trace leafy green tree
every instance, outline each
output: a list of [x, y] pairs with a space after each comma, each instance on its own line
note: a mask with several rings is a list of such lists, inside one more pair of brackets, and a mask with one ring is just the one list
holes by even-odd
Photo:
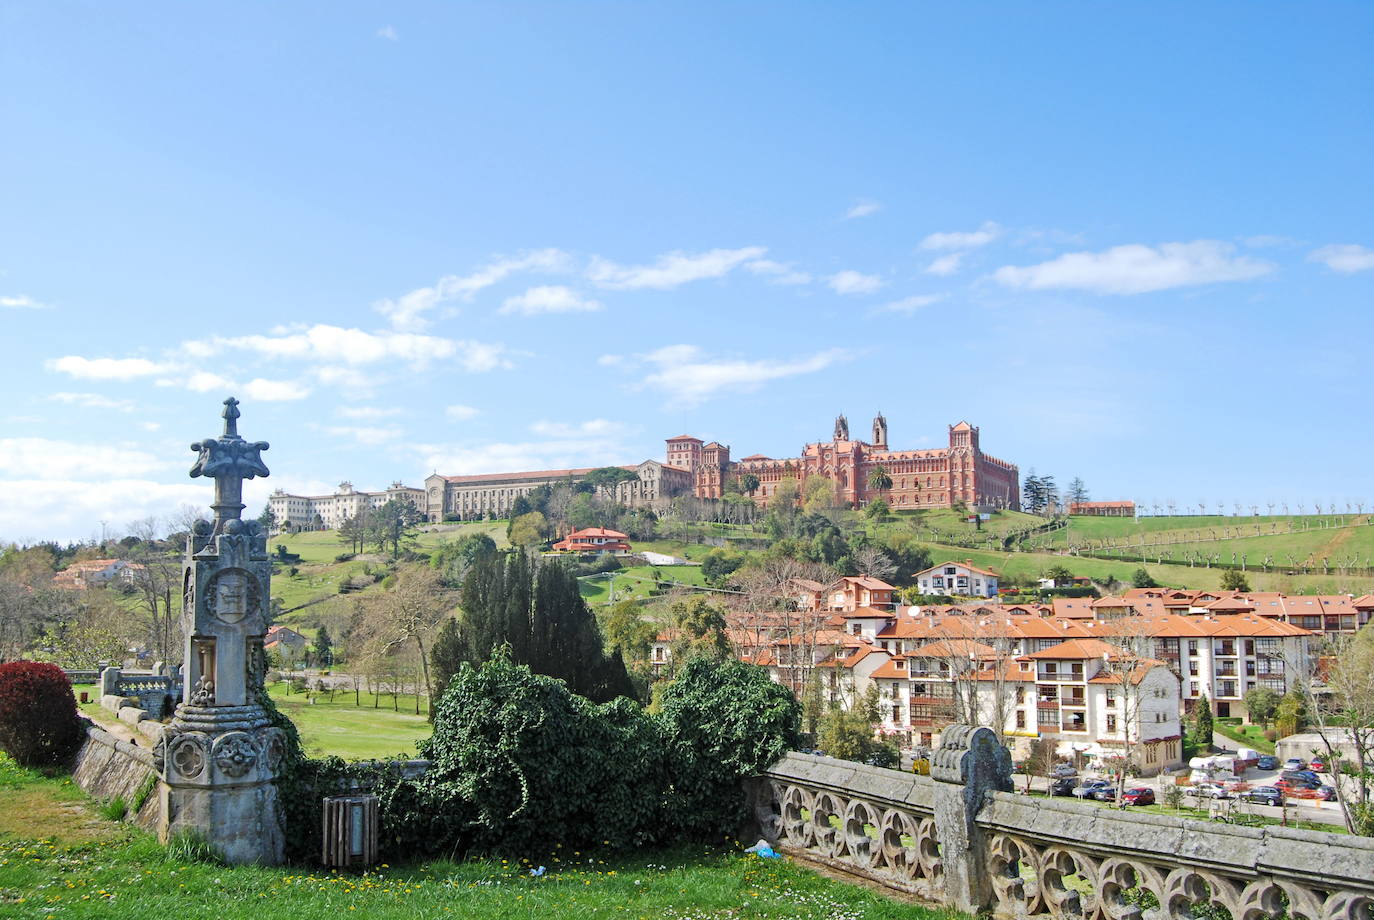
[[870, 472], [867, 478], [867, 483], [869, 490], [882, 493], [888, 492], [893, 487], [893, 482], [892, 478], [884, 466], [880, 465], [874, 467]]
[[524, 548], [531, 548], [543, 542], [548, 532], [548, 523], [543, 513], [534, 511], [512, 519], [508, 529], [508, 538], [513, 545]]
[[809, 514], [814, 514], [835, 508], [837, 503], [834, 483], [825, 477], [817, 475], [806, 476], [802, 489], [802, 499], [803, 509]]
[[456, 588], [460, 587], [467, 573], [478, 558], [494, 555], [497, 551], [495, 541], [485, 533], [476, 532], [467, 534], [454, 541], [444, 541], [431, 555], [430, 564], [439, 571], [441, 576], [449, 587]]
[[1305, 702], [1301, 694], [1296, 691], [1290, 691], [1284, 695], [1275, 712], [1275, 728], [1280, 739], [1297, 733], [1306, 725], [1308, 720]]
[[1250, 721], [1267, 727], [1275, 717], [1283, 697], [1275, 690], [1265, 687], [1255, 687], [1245, 693], [1244, 700]]
[[739, 490], [743, 493], [748, 495], [752, 498], [759, 488], [761, 484], [759, 478], [755, 475], [751, 473], [743, 473], [738, 478]]
[[1055, 587], [1064, 587], [1071, 586], [1073, 582], [1073, 573], [1063, 565], [1056, 565], [1046, 570], [1045, 577], [1053, 580]]
[[400, 555], [402, 545], [412, 545], [415, 541], [415, 528], [424, 521], [424, 516], [409, 498], [392, 498], [370, 515], [373, 523], [373, 540], [381, 550], [385, 550], [389, 545], [392, 557]]
[[1080, 477], [1075, 477], [1070, 483], [1067, 489], [1065, 498], [1068, 504], [1091, 501], [1088, 489]]
[[619, 652], [624, 660], [631, 663], [647, 661], [654, 640], [658, 632], [656, 624], [644, 618], [642, 608], [638, 601], [630, 599], [617, 602], [606, 615], [603, 630], [606, 646], [609, 651]]
[[277, 523], [276, 519], [276, 515], [269, 500], [264, 507], [257, 519], [263, 529], [263, 533], [270, 533], [274, 531]]
[[701, 565], [701, 572], [708, 584], [719, 587], [726, 583], [726, 579], [743, 565], [747, 557], [742, 553], [721, 548], [714, 548], [703, 557]]
[[865, 506], [864, 510], [865, 516], [872, 520], [881, 521], [888, 517], [890, 511], [890, 507], [885, 499], [879, 498], [871, 501]]
[[612, 466], [594, 469], [585, 475], [584, 480], [599, 492], [604, 492], [609, 495], [613, 495], [617, 486], [621, 483], [638, 479], [638, 473], [619, 467]]
[[1227, 570], [1222, 575], [1220, 585], [1222, 590], [1233, 591], [1243, 593], [1247, 593], [1251, 591], [1250, 585], [1244, 573], [1236, 570]]
[[1193, 736], [1196, 742], [1205, 749], [1213, 743], [1213, 715], [1208, 697], [1204, 694], [1197, 701], [1194, 711], [1194, 725]]
[[1136, 588], [1156, 588], [1160, 587], [1159, 583], [1151, 576], [1147, 569], [1142, 566], [1135, 571], [1132, 576], [1132, 586]]
[[675, 663], [685, 661], [694, 656], [702, 656], [714, 659], [725, 659], [731, 656], [731, 647], [725, 632], [726, 622], [723, 610], [713, 605], [702, 595], [694, 595], [686, 599], [675, 602], [669, 609], [672, 626], [679, 634], [673, 645], [672, 656]]

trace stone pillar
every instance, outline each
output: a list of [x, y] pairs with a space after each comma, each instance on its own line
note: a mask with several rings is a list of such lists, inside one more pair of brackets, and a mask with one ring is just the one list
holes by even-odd
[[121, 668], [110, 666], [105, 668], [100, 672], [101, 696], [114, 695], [118, 695], [119, 689], [119, 683], [121, 675]]
[[931, 757], [930, 775], [934, 783], [934, 813], [940, 841], [947, 905], [972, 914], [984, 911], [992, 905], [993, 893], [986, 863], [986, 846], [975, 820], [988, 792], [1012, 790], [1010, 754], [990, 728], [951, 724], [942, 732], [939, 746]]
[[216, 481], [215, 522], [198, 521], [188, 539], [184, 568], [183, 630], [186, 638], [182, 700], [153, 754], [161, 780], [162, 820], [158, 835], [165, 841], [182, 830], [198, 832], [231, 863], [275, 864], [282, 861], [284, 837], [279, 815], [275, 780], [285, 753], [285, 737], [281, 729], [271, 726], [256, 692], [262, 683], [261, 662], [253, 651], [270, 624], [270, 561], [259, 522], [241, 520], [241, 480], [269, 474], [258, 455], [269, 446], [264, 442], [247, 442], [236, 433], [237, 401], [226, 400], [224, 435], [192, 445], [201, 455], [190, 475], [212, 477]]

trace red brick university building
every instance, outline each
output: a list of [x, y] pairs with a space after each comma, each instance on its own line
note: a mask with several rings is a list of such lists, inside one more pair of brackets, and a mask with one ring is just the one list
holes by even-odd
[[[948, 428], [948, 447], [923, 450], [893, 450], [888, 447], [887, 421], [880, 413], [874, 420], [871, 442], [851, 439], [846, 417], [837, 417], [832, 441], [805, 444], [800, 457], [779, 460], [755, 454], [732, 462], [729, 446], [685, 435], [667, 440], [666, 465], [691, 472], [696, 497], [719, 498], [730, 478], [752, 473], [761, 483], [753, 498], [765, 506], [783, 479], [792, 478], [800, 484], [807, 476], [821, 476], [834, 483], [839, 502], [858, 508], [881, 496], [896, 510], [948, 507], [961, 503], [1019, 510], [1019, 467], [981, 452], [978, 429], [963, 421]], [[889, 490], [870, 489], [870, 475], [881, 466], [893, 483]]]

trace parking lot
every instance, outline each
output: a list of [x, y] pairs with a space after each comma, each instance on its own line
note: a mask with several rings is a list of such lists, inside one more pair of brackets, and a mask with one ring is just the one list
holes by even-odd
[[[1212, 784], [1220, 789], [1206, 790], [1213, 794], [1199, 794], [1189, 785], [1179, 786], [1184, 792], [1182, 806], [1204, 810], [1215, 817], [1231, 819], [1238, 815], [1252, 815], [1278, 820], [1284, 819], [1335, 825], [1344, 825], [1338, 802], [1285, 796], [1283, 808], [1243, 801], [1239, 796], [1249, 789], [1275, 786], [1283, 771], [1279, 769], [1263, 770], [1251, 767], [1240, 780], [1218, 780]], [[1128, 778], [1124, 784], [1127, 789], [1142, 787], [1153, 790], [1156, 805], [1167, 805], [1164, 789], [1177, 784], [1174, 775], [1145, 778]], [[1093, 780], [1101, 780], [1114, 785], [1115, 776], [1088, 770], [1074, 775], [1075, 787]], [[1047, 794], [1052, 781], [1044, 777], [1029, 777], [1030, 792]], [[1025, 774], [1015, 774], [1013, 778], [1016, 792], [1026, 792], [1028, 779]], [[1318, 773], [1318, 781], [1325, 784], [1333, 782], [1329, 773]], [[1115, 804], [1109, 801], [1100, 801], [1103, 806]], [[1083, 801], [1098, 801], [1083, 797]]]

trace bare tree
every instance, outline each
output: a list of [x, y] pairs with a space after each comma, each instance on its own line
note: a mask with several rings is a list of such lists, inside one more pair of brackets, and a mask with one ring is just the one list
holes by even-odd
[[898, 571], [898, 566], [887, 553], [880, 549], [871, 545], [865, 545], [854, 554], [853, 559], [859, 574], [881, 579], [889, 577]]
[[[1152, 672], [1169, 670], [1149, 660], [1154, 648], [1154, 638], [1145, 621], [1134, 616], [1113, 621], [1104, 638], [1118, 653], [1105, 653], [1099, 674], [1110, 682], [1108, 691], [1117, 701], [1117, 717], [1122, 739], [1122, 756], [1118, 764], [1115, 779], [1118, 791], [1122, 791], [1128, 770], [1136, 763], [1135, 753], [1143, 732], [1143, 718], [1155, 708], [1148, 705], [1165, 697], [1164, 689], [1146, 686]], [[1179, 678], [1170, 672], [1169, 679], [1177, 682]], [[1122, 807], [1120, 794], [1117, 807]]]
[[1325, 669], [1324, 681], [1309, 673], [1298, 686], [1313, 724], [1326, 750], [1329, 767], [1347, 831], [1366, 836], [1374, 835], [1374, 633], [1366, 629], [1353, 636], [1342, 636], [1331, 639], [1331, 665]]
[[429, 566], [418, 566], [404, 572], [390, 590], [366, 601], [361, 629], [369, 648], [369, 657], [394, 659], [396, 651], [412, 646], [420, 660], [424, 692], [433, 700], [436, 695], [430, 681], [427, 645], [431, 635], [453, 609], [453, 599], [443, 584], [438, 573]]
[[129, 553], [133, 565], [129, 566], [130, 582], [134, 587], [145, 623], [150, 646], [158, 660], [174, 663], [179, 661], [182, 652], [180, 637], [181, 630], [178, 612], [180, 608], [182, 567], [171, 548], [158, 539], [158, 526], [155, 518], [149, 517], [129, 523], [129, 535], [137, 539]]

